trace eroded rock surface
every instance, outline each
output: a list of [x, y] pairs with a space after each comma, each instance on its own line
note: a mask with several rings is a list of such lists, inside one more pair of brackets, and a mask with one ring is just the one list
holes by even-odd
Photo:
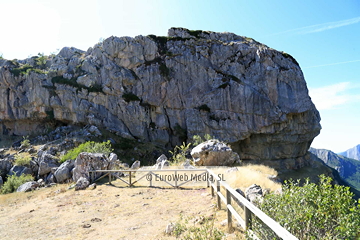
[[233, 152], [231, 148], [224, 143], [214, 139], [202, 143], [193, 148], [191, 152], [191, 156], [192, 156], [195, 164], [199, 166], [230, 166], [240, 161], [239, 155], [237, 153]]
[[303, 74], [296, 60], [288, 54], [274, 50], [250, 38], [240, 36], [230, 33], [191, 31], [181, 28], [171, 28], [168, 33], [168, 37], [149, 36], [125, 37], [110, 37], [90, 48], [86, 52], [75, 48], [63, 48], [57, 55], [48, 57], [45, 64], [40, 63], [36, 57], [16, 61], [0, 60], [0, 105], [1, 133], [6, 135], [15, 134], [27, 135], [31, 132], [43, 132], [54, 120], [66, 123], [89, 125], [105, 128], [126, 138], [154, 142], [162, 145], [173, 146], [194, 136], [207, 133], [216, 138], [231, 144], [232, 148], [239, 153], [242, 160], [259, 160], [292, 159], [304, 156], [313, 139], [320, 131], [319, 114], [309, 96]]

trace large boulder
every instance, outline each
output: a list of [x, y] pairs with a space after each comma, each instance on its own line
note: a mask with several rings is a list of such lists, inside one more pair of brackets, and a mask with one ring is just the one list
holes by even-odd
[[231, 148], [224, 143], [219, 141], [215, 139], [213, 139], [202, 143], [193, 148], [191, 152], [191, 156], [192, 156], [195, 164], [199, 166], [230, 166], [239, 161], [240, 161], [239, 155], [237, 153], [233, 152]]
[[56, 157], [50, 154], [49, 155], [47, 151], [45, 151], [41, 153], [38, 159], [38, 166], [39, 164], [38, 172], [38, 176], [42, 176], [47, 174], [51, 172], [52, 168], [60, 166], [59, 165], [59, 159]]
[[1, 188], [3, 184], [3, 179], [1, 175], [0, 177], [0, 188]]
[[54, 177], [55, 177], [57, 183], [62, 183], [72, 178], [72, 176], [71, 172], [74, 167], [74, 160], [67, 160], [58, 167], [54, 173]]
[[27, 182], [23, 184], [18, 187], [17, 192], [26, 192], [34, 190], [38, 187], [39, 187], [39, 183], [35, 181], [29, 181], [31, 182]]
[[9, 173], [10, 177], [11, 175], [15, 175], [19, 177], [20, 176], [23, 174], [33, 174], [33, 173], [31, 169], [25, 166], [14, 166], [10, 169]]
[[84, 52], [74, 48], [65, 48], [57, 55], [49, 59], [44, 74], [34, 70], [26, 74], [16, 74], [15, 68], [25, 63], [36, 65], [28, 59], [21, 61], [4, 61], [0, 68], [0, 132], [9, 135], [27, 135], [31, 132], [46, 132], [46, 125], [56, 121], [66, 123], [89, 125], [107, 129], [125, 138], [172, 147], [190, 139], [195, 135], [209, 134], [214, 137], [230, 144], [232, 149], [241, 155], [242, 160], [291, 160], [304, 156], [314, 138], [320, 131], [320, 116], [309, 96], [304, 76], [297, 61], [289, 54], [275, 50], [250, 38], [239, 36], [232, 33], [223, 33], [199, 31], [192, 31], [182, 28], [171, 28], [168, 33], [168, 37], [149, 36], [125, 37], [110, 37]]
[[[77, 157], [75, 161], [74, 166], [72, 178], [74, 182], [76, 182], [82, 177], [83, 177], [89, 180], [90, 178], [89, 171], [94, 170], [107, 170], [110, 163], [108, 159], [106, 158], [104, 154], [97, 153], [93, 153], [81, 152]], [[100, 177], [103, 173], [97, 173], [93, 176], [96, 178]]]
[[259, 185], [255, 184], [249, 186], [245, 191], [246, 198], [251, 202], [255, 204], [256, 204], [260, 201], [262, 201], [263, 197], [263, 193], [262, 189]]

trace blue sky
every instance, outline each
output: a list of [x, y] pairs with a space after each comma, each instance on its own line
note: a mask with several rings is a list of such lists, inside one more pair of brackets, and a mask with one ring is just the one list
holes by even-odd
[[50, 54], [65, 46], [72, 46], [85, 50], [104, 38], [111, 36], [130, 36], [154, 34], [165, 36], [170, 27], [183, 27], [194, 30], [206, 30], [224, 32], [232, 32], [239, 35], [250, 37], [275, 49], [289, 53], [300, 63], [312, 98], [322, 117], [321, 123], [323, 128], [320, 135], [313, 142], [313, 147], [329, 149], [336, 152], [343, 151], [360, 143], [360, 16], [360, 0], [344, 0], [340, 1], [322, 0], [283, 1], [215, 0], [130, 0], [89, 0], [85, 1], [75, 0], [52, 1], [18, 0], [0, 0], [0, 8], [2, 19], [0, 43], [0, 54], [7, 59], [22, 59], [41, 53]]

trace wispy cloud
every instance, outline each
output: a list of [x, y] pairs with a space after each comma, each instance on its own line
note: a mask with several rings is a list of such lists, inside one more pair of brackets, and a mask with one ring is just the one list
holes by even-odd
[[341, 62], [333, 63], [318, 65], [306, 67], [301, 68], [304, 69], [314, 68], [328, 66], [337, 65], [349, 63], [360, 62], [360, 60], [351, 60], [353, 61], [349, 61]]
[[353, 18], [334, 22], [330, 22], [319, 24], [304, 27], [292, 29], [285, 31], [269, 35], [269, 36], [278, 35], [289, 33], [298, 34], [307, 34], [320, 32], [350, 25], [355, 24], [360, 22], [360, 17], [355, 17], [357, 18]]
[[349, 82], [343, 82], [319, 88], [309, 88], [309, 94], [317, 109], [320, 110], [332, 109], [338, 106], [355, 101], [360, 101], [360, 94], [355, 95], [349, 94], [348, 90], [353, 90], [354, 88], [359, 88], [359, 86], [354, 86]]

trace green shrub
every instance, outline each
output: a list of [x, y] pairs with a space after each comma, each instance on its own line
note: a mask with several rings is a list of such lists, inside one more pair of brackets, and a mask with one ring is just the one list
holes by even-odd
[[7, 180], [4, 184], [1, 190], [1, 193], [4, 194], [11, 193], [17, 190], [17, 188], [21, 185], [25, 183], [33, 180], [33, 177], [29, 174], [24, 174], [18, 177], [17, 175], [8, 176]]
[[21, 141], [21, 146], [24, 148], [29, 148], [30, 146], [30, 142], [28, 138], [29, 137], [23, 137], [23, 141]]
[[321, 175], [319, 184], [309, 183], [308, 178], [303, 186], [300, 186], [300, 181], [295, 182], [291, 181], [284, 184], [282, 194], [271, 194], [266, 196], [260, 207], [263, 211], [287, 229], [293, 234], [300, 239], [359, 239], [360, 235], [360, 209], [358, 203], [353, 198], [354, 194], [347, 187], [336, 185], [331, 185], [332, 178]]
[[113, 151], [110, 140], [106, 141], [108, 142], [97, 143], [99, 142], [89, 141], [84, 143], [73, 149], [68, 151], [65, 155], [61, 157], [60, 162], [61, 163], [62, 163], [68, 160], [75, 160], [78, 155], [82, 152], [97, 153], [101, 153], [107, 156]]
[[38, 57], [36, 59], [36, 63], [39, 68], [43, 69], [46, 67], [47, 59], [49, 58], [42, 53], [38, 53]]
[[18, 166], [27, 166], [29, 165], [31, 160], [31, 156], [27, 153], [20, 153], [15, 156], [15, 160], [14, 164]]
[[192, 138], [192, 142], [193, 146], [196, 146], [203, 142], [207, 141], [211, 139], [213, 139], [210, 134], [205, 134], [204, 137], [202, 137], [199, 135], [194, 135]]
[[29, 71], [33, 70], [33, 66], [32, 66], [28, 64], [25, 64], [20, 67], [11, 69], [10, 72], [15, 76], [26, 75], [26, 74], [30, 72]]
[[171, 158], [172, 160], [172, 165], [179, 165], [187, 160], [186, 156], [190, 150], [191, 143], [187, 144], [186, 145], [183, 141], [182, 145], [178, 146], [175, 146], [174, 151], [169, 151], [172, 156]]

